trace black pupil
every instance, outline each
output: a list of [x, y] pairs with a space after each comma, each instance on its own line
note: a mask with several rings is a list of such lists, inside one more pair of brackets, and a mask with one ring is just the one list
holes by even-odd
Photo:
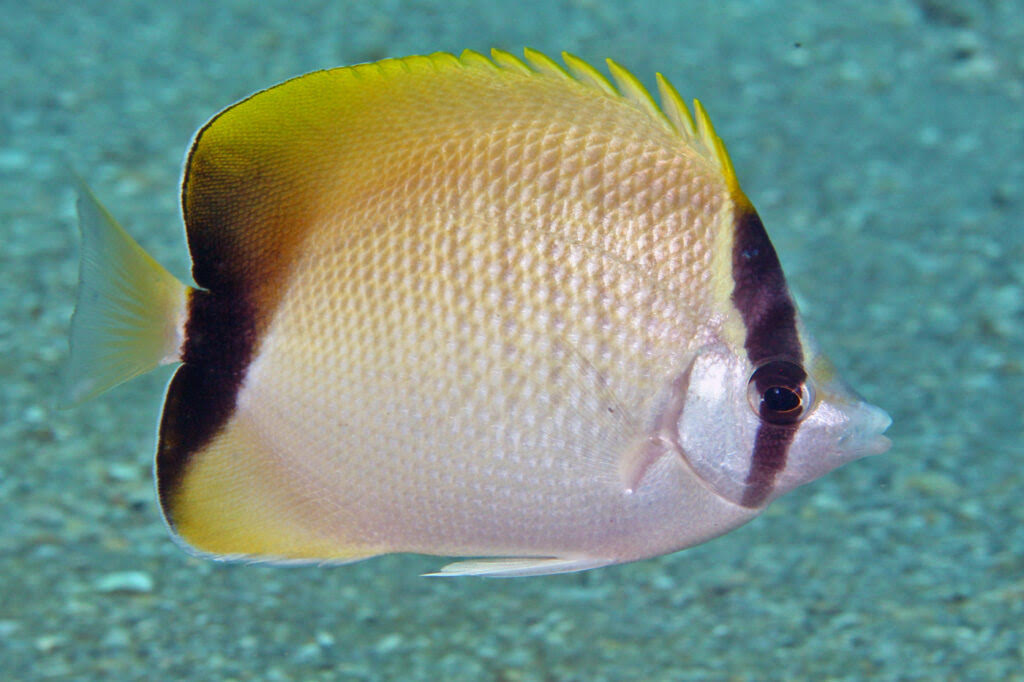
[[806, 407], [804, 403], [809, 397], [805, 390], [806, 372], [800, 365], [786, 360], [771, 360], [758, 367], [750, 377], [748, 393], [753, 408], [765, 422], [775, 425], [788, 425], [796, 423], [804, 416]]
[[774, 412], [789, 412], [799, 407], [801, 402], [800, 396], [794, 391], [786, 387], [780, 386], [773, 386], [765, 391], [762, 396], [763, 403], [766, 408]]

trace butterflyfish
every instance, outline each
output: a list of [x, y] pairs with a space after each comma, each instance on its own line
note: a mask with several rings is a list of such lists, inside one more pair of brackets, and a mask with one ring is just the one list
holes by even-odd
[[574, 55], [563, 54], [564, 66], [533, 50], [521, 58], [496, 50], [400, 58], [309, 73], [250, 96], [214, 116], [195, 136], [183, 170], [182, 207], [194, 285], [181, 283], [137, 245], [83, 185], [78, 205], [83, 241], [78, 304], [72, 319], [67, 398], [76, 402], [165, 363], [177, 364], [163, 403], [155, 462], [157, 495], [168, 529], [190, 551], [218, 559], [343, 563], [397, 551], [463, 558], [434, 575], [524, 576], [576, 571], [659, 556], [706, 541], [755, 518], [773, 499], [849, 461], [887, 450], [889, 417], [848, 389], [804, 329], [774, 249], [701, 103], [691, 112], [670, 83], [658, 74], [659, 105], [632, 74], [609, 59], [610, 79]]

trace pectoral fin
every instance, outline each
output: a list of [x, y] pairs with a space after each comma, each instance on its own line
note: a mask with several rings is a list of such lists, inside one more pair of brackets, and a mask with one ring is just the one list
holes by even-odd
[[663, 400], [663, 404], [650, 428], [649, 435], [624, 451], [619, 459], [619, 474], [624, 490], [631, 494], [640, 486], [645, 475], [656, 462], [666, 455], [670, 455], [682, 457], [684, 453], [678, 439], [678, 424], [683, 411], [692, 371], [698, 353], [686, 368], [668, 387]]

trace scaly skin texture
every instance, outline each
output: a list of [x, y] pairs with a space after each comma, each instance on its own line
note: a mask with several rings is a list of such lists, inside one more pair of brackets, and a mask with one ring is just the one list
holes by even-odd
[[224, 279], [256, 301], [258, 339], [232, 414], [214, 438], [191, 454], [184, 475], [165, 507], [176, 532], [201, 552], [285, 559], [352, 559], [394, 550], [451, 555], [548, 556], [619, 562], [673, 551], [724, 532], [756, 514], [714, 495], [670, 446], [657, 450], [633, 491], [623, 477], [623, 463], [647, 443], [698, 349], [714, 342], [742, 355], [738, 316], [729, 301], [729, 260], [735, 204], [727, 179], [712, 154], [631, 103], [565, 77], [415, 59], [311, 74], [256, 96], [219, 116], [199, 135], [186, 185], [186, 216], [202, 217], [202, 229], [189, 225], [198, 282], [217, 296]]

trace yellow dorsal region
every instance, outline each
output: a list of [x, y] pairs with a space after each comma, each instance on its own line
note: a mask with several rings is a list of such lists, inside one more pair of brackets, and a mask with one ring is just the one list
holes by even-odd
[[182, 199], [197, 283], [204, 287], [249, 290], [265, 312], [281, 294], [281, 285], [303, 239], [326, 204], [336, 207], [363, 200], [389, 178], [376, 175], [371, 160], [382, 153], [397, 154], [414, 140], [429, 135], [466, 136], [475, 110], [483, 120], [503, 98], [536, 101], [539, 121], [557, 106], [580, 106], [579, 96], [591, 102], [603, 97], [641, 111], [653, 126], [683, 142], [686, 150], [720, 174], [735, 197], [742, 196], [725, 149], [700, 103], [695, 103], [695, 118], [669, 82], [659, 74], [660, 108], [638, 79], [617, 63], [608, 60], [611, 81], [577, 56], [562, 53], [567, 70], [542, 53], [526, 48], [523, 59], [497, 49], [489, 57], [467, 50], [458, 57], [442, 52], [310, 73], [256, 94], [216, 115], [197, 135], [186, 166]]
[[[643, 112], [653, 124], [686, 143], [686, 148], [723, 174], [730, 187], [737, 187], [727, 154], [702, 107], [696, 104], [696, 125], [678, 94], [661, 75], [658, 79], [663, 105], [659, 108], [642, 84], [623, 67], [608, 61], [612, 82], [577, 56], [562, 54], [568, 71], [540, 52], [526, 49], [523, 59], [496, 49], [489, 58], [469, 50], [458, 57], [445, 53], [410, 57], [310, 73], [256, 94], [220, 113], [198, 133], [187, 163], [183, 188], [183, 204], [196, 282], [204, 288], [248, 291], [261, 311], [268, 312], [281, 294], [284, 280], [305, 236], [327, 202], [334, 208], [365, 199], [383, 180], [367, 161], [383, 152], [398, 153], [410, 140], [427, 135], [459, 135], [451, 126], [467, 126], [475, 107], [483, 117], [498, 97], [525, 99], [545, 95], [549, 106], [558, 99], [558, 90], [524, 87], [541, 80], [616, 100]], [[450, 114], [454, 101], [462, 111], [458, 117]]]
[[522, 117], [506, 124], [527, 126], [538, 136], [555, 120], [581, 131], [587, 126], [604, 134], [670, 147], [693, 162], [710, 186], [722, 184], [737, 206], [747, 206], [727, 153], [701, 104], [695, 101], [693, 115], [666, 77], [657, 75], [660, 107], [638, 79], [618, 63], [607, 61], [610, 79], [578, 57], [563, 52], [565, 68], [541, 53], [527, 48], [522, 58], [497, 49], [488, 57], [472, 51], [414, 56], [309, 73], [253, 95], [216, 115], [197, 135], [187, 161], [183, 185], [183, 206], [196, 284], [205, 289], [246, 298], [253, 311], [253, 330], [258, 340], [286, 290], [288, 278], [310, 234], [328, 224], [348, 230], [346, 217], [393, 188], [414, 180], [417, 169], [434, 168], [438, 174], [446, 173], [436, 149], [501, 134], [496, 122], [514, 107]]

